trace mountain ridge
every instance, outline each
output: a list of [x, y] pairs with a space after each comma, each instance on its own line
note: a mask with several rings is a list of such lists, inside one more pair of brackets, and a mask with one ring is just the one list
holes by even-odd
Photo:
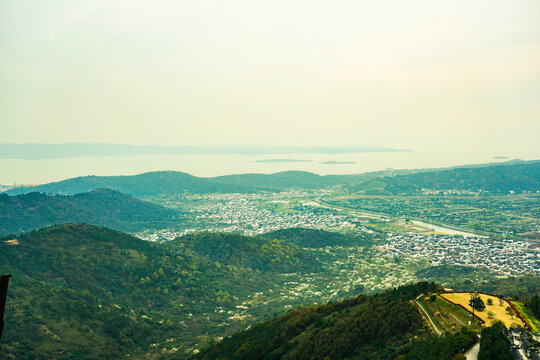
[[89, 192], [72, 195], [49, 195], [38, 192], [16, 195], [9, 195], [5, 193], [0, 193], [0, 237], [12, 233], [21, 233], [58, 224], [73, 222], [78, 223], [90, 223], [96, 225], [106, 226], [125, 231], [136, 231], [147, 228], [160, 228], [175, 222], [182, 222], [182, 216], [179, 212], [165, 207], [132, 197], [115, 190], [105, 189], [97, 189]]
[[[178, 238], [166, 243], [156, 243], [145, 241], [115, 230], [87, 224], [64, 224], [29, 232], [12, 238], [0, 238], [0, 273], [12, 273], [5, 316], [6, 324], [3, 335], [2, 352], [9, 359], [35, 359], [36, 354], [42, 357], [60, 359], [89, 359], [120, 358], [129, 353], [136, 359], [160, 358], [161, 348], [152, 348], [151, 344], [161, 342], [163, 346], [173, 347], [167, 340], [172, 338], [184, 350], [201, 342], [197, 336], [209, 337], [242, 329], [245, 325], [229, 318], [241, 303], [238, 298], [245, 299], [255, 291], [268, 290], [279, 284], [279, 271], [294, 272], [299, 263], [312, 262], [311, 268], [321, 268], [319, 262], [297, 246], [267, 239], [226, 234], [205, 234], [197, 240], [193, 236]], [[211, 251], [215, 246], [232, 251], [230, 256], [213, 257]], [[256, 316], [270, 316], [263, 311]], [[216, 307], [224, 311], [216, 313]]]
[[540, 161], [530, 161], [499, 165], [451, 168], [437, 171], [429, 171], [403, 175], [385, 176], [370, 180], [352, 187], [352, 192], [363, 191], [368, 193], [393, 194], [403, 194], [420, 193], [425, 190], [436, 191], [458, 190], [463, 191], [484, 192], [498, 194], [505, 193], [536, 192], [540, 190]]
[[[14, 195], [37, 191], [46, 193], [71, 195], [84, 192], [88, 192], [100, 188], [107, 188], [120, 191], [130, 195], [139, 197], [161, 195], [175, 195], [185, 193], [253, 193], [261, 191], [279, 191], [291, 188], [303, 188], [316, 189], [338, 185], [348, 186], [352, 191], [364, 190], [372, 188], [381, 189], [388, 185], [387, 191], [394, 193], [404, 189], [408, 191], [418, 191], [423, 185], [418, 183], [430, 178], [436, 178], [442, 175], [461, 173], [477, 174], [484, 177], [484, 182], [498, 187], [493, 171], [495, 167], [497, 174], [507, 174], [520, 167], [522, 171], [528, 171], [532, 169], [533, 174], [525, 174], [523, 181], [531, 179], [538, 175], [539, 160], [529, 161], [511, 160], [501, 163], [475, 164], [449, 168], [433, 169], [393, 170], [379, 171], [353, 175], [320, 175], [304, 171], [292, 170], [268, 174], [253, 173], [228, 175], [212, 177], [198, 177], [184, 172], [172, 171], [149, 172], [136, 175], [102, 176], [83, 176], [35, 186], [19, 186], [6, 191], [7, 194]], [[533, 178], [533, 185], [538, 182]]]

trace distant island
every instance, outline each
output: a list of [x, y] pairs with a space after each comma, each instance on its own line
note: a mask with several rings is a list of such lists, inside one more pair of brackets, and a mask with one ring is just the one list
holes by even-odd
[[330, 165], [334, 165], [351, 164], [356, 164], [356, 162], [348, 161], [323, 161], [325, 162], [320, 162], [321, 164]]
[[262, 163], [287, 163], [306, 162], [312, 162], [312, 160], [291, 159], [262, 159], [260, 160], [256, 160], [253, 162]]
[[510, 157], [506, 156], [495, 156], [494, 159], [507, 159]]

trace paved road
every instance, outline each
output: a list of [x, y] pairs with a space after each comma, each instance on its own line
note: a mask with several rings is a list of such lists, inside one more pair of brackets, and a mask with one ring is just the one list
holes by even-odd
[[474, 346], [465, 353], [467, 360], [477, 360], [480, 347], [480, 344], [478, 343], [477, 342]]
[[415, 303], [419, 306], [430, 322], [433, 328], [437, 333], [439, 335], [443, 334], [442, 333], [436, 326], [432, 320], [429, 314], [428, 313], [420, 303], [416, 300], [415, 299]]

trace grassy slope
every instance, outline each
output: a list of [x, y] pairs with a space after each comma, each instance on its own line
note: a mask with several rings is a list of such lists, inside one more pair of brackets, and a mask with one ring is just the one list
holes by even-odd
[[521, 303], [516, 301], [511, 301], [511, 302], [516, 308], [519, 312], [520, 314], [531, 327], [532, 331], [540, 333], [540, 321], [535, 318], [530, 310]]
[[429, 296], [425, 296], [417, 300], [422, 304], [433, 320], [439, 329], [453, 333], [460, 330], [464, 326], [478, 330], [481, 328], [476, 325], [471, 327], [469, 323], [471, 319], [471, 315], [463, 309], [461, 307], [451, 304], [438, 296], [432, 301]]

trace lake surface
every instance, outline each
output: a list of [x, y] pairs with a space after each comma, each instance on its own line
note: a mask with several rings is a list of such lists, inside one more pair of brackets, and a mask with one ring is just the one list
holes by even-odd
[[475, 139], [464, 141], [450, 140], [444, 141], [435, 139], [429, 142], [384, 144], [394, 148], [410, 149], [408, 152], [391, 152], [346, 154], [338, 155], [310, 154], [248, 155], [142, 155], [30, 160], [14, 159], [0, 159], [0, 184], [9, 185], [16, 184], [36, 184], [62, 180], [67, 178], [90, 175], [132, 175], [150, 171], [169, 170], [181, 171], [203, 177], [243, 173], [270, 173], [289, 170], [303, 170], [323, 175], [328, 174], [354, 174], [391, 168], [397, 169], [436, 168], [480, 163], [501, 162], [516, 158], [524, 160], [533, 160], [540, 159], [540, 143], [534, 139], [481, 142]]

